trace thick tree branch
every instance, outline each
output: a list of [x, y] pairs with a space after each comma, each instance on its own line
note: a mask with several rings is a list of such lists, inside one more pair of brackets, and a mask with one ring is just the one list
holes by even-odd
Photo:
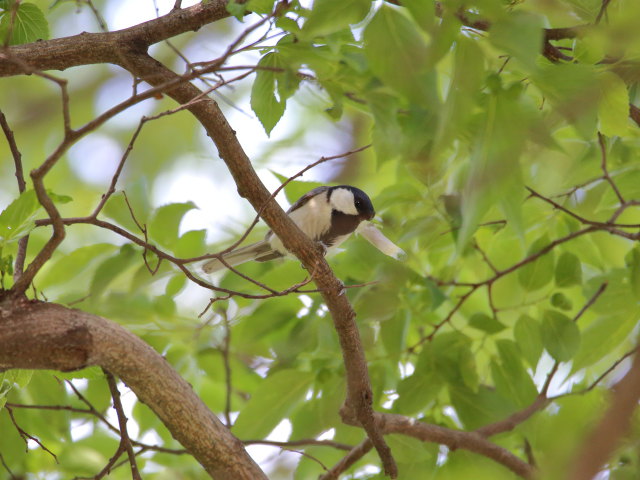
[[24, 73], [20, 65], [12, 61], [12, 57], [18, 58], [37, 70], [63, 70], [75, 66], [103, 63], [127, 63], [127, 52], [133, 49], [145, 50], [151, 45], [189, 31], [196, 31], [204, 25], [230, 16], [225, 7], [227, 2], [223, 0], [210, 0], [184, 9], [174, 10], [163, 16], [120, 31], [101, 33], [83, 33], [73, 36], [37, 42], [37, 47], [34, 43], [12, 46], [0, 53], [0, 76], [8, 76]]
[[215, 479], [266, 479], [263, 472], [248, 455], [241, 444], [202, 402], [193, 390], [161, 356], [136, 336], [114, 323], [93, 315], [57, 305], [19, 299], [15, 300], [6, 299], [0, 302], [0, 369], [18, 368], [33, 369], [75, 370], [92, 365], [98, 365], [117, 375], [135, 392], [139, 399], [154, 411], [180, 443], [185, 446]]

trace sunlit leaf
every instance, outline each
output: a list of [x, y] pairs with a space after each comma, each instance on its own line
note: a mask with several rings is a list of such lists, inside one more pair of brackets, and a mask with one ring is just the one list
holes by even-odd
[[544, 314], [542, 322], [542, 339], [545, 348], [554, 359], [560, 362], [566, 362], [573, 358], [579, 348], [581, 339], [580, 331], [575, 323], [568, 317], [554, 310], [547, 310]]
[[14, 17], [11, 11], [7, 11], [0, 15], [0, 39], [4, 43], [9, 36], [8, 44], [12, 45], [28, 43], [38, 40], [46, 40], [49, 36], [49, 28], [47, 20], [44, 14], [36, 4], [24, 2], [26, 3], [20, 3]]
[[599, 129], [605, 136], [620, 136], [625, 135], [629, 127], [629, 96], [625, 82], [619, 77], [613, 73], [603, 72], [600, 77], [602, 93], [598, 109]]
[[369, 10], [371, 6], [370, 0], [315, 0], [312, 10], [301, 31], [301, 39], [310, 39], [317, 36], [327, 35], [347, 27], [362, 20]]
[[[387, 84], [412, 101], [422, 102], [429, 98], [425, 91], [425, 84], [422, 74], [425, 67], [426, 53], [426, 43], [416, 24], [402, 12], [384, 3], [365, 29], [364, 34], [365, 53], [373, 71], [377, 75]], [[405, 73], [412, 72], [411, 76]]]
[[[304, 396], [314, 377], [312, 373], [295, 370], [282, 370], [271, 375], [263, 382], [258, 390], [252, 395], [251, 399], [243, 409], [234, 424], [232, 431], [239, 439], [260, 439], [265, 437], [292, 409]], [[265, 409], [269, 410], [269, 415], [265, 415]]]
[[557, 286], [563, 288], [582, 283], [582, 269], [580, 259], [574, 254], [570, 252], [563, 252], [558, 259], [555, 271], [555, 281]]
[[258, 66], [263, 68], [258, 70], [253, 85], [251, 93], [251, 107], [263, 126], [267, 135], [269, 135], [284, 113], [287, 99], [276, 97], [276, 77], [282, 73], [283, 64], [280, 59], [279, 54], [271, 52], [267, 54], [258, 62]]
[[505, 329], [507, 327], [494, 317], [487, 315], [483, 313], [477, 313], [473, 314], [469, 320], [469, 326], [485, 332], [490, 334], [497, 333]]
[[34, 190], [27, 190], [16, 199], [0, 213], [0, 246], [18, 240], [22, 237], [28, 234], [35, 226], [35, 219], [40, 207], [36, 194]]
[[546, 285], [552, 280], [554, 268], [555, 260], [553, 251], [540, 255], [540, 251], [550, 243], [549, 238], [545, 235], [533, 242], [528, 252], [528, 257], [539, 255], [536, 259], [528, 263], [518, 270], [518, 279], [520, 284], [526, 289], [531, 291], [540, 289]]
[[175, 248], [178, 239], [179, 227], [183, 216], [189, 211], [197, 207], [191, 202], [175, 203], [162, 206], [155, 211], [148, 226], [148, 234], [151, 240], [156, 242], [161, 246], [172, 249]]

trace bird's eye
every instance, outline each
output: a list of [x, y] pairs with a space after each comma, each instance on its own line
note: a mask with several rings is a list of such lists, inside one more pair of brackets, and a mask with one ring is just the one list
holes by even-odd
[[360, 200], [356, 200], [355, 202], [355, 206], [358, 207], [362, 206], [361, 205], [361, 201]]

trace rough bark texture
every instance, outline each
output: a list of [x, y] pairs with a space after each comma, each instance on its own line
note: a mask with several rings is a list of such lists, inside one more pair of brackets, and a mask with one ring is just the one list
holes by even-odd
[[218, 479], [266, 479], [265, 475], [246, 452], [243, 446], [202, 402], [189, 385], [158, 353], [140, 339], [117, 324], [97, 316], [55, 304], [23, 300], [0, 302], [0, 370], [12, 368], [74, 370], [93, 365], [101, 366], [116, 375], [132, 389], [140, 399], [156, 413], [178, 441], [190, 451], [212, 477]]

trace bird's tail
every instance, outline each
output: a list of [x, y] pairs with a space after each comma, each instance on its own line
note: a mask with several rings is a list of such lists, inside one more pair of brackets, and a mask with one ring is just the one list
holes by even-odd
[[[268, 240], [262, 240], [262, 241], [234, 250], [223, 255], [224, 261], [231, 266], [236, 266], [251, 260], [264, 261], [274, 259], [282, 256], [282, 254], [272, 248]], [[227, 268], [220, 260], [215, 258], [203, 264], [202, 269], [205, 273], [213, 273]]]

